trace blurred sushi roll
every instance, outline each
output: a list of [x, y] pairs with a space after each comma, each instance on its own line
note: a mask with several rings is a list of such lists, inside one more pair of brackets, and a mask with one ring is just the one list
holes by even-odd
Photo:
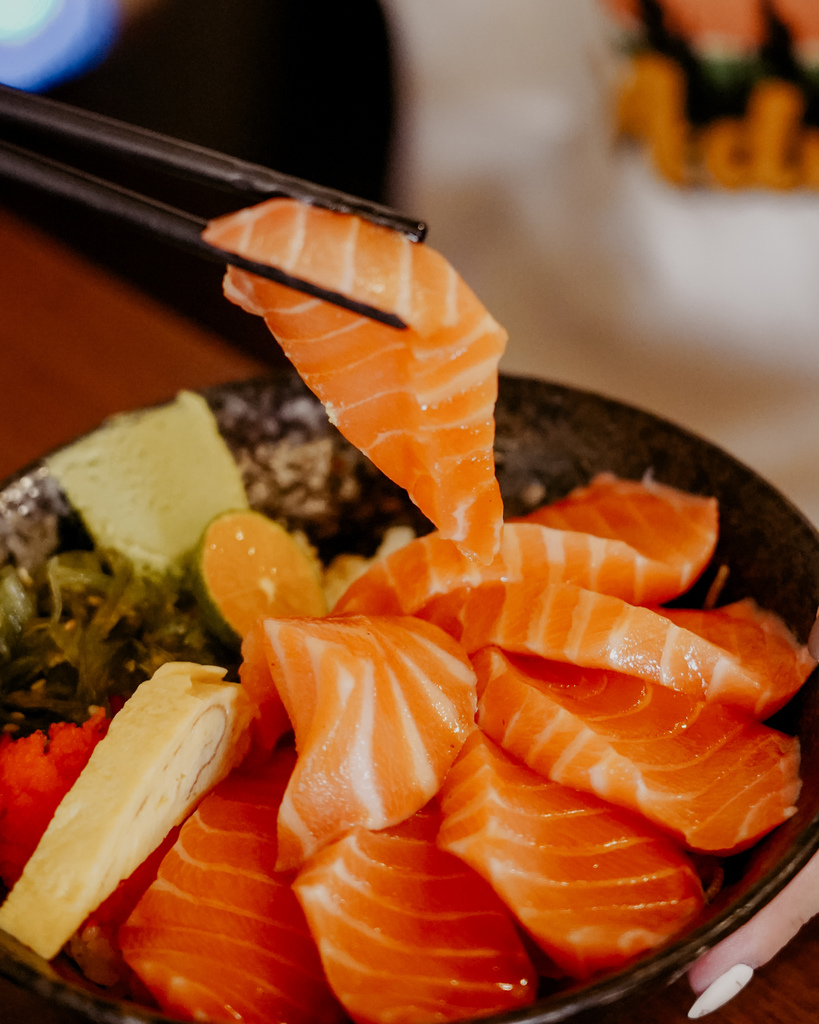
[[600, 0], [611, 21], [613, 44], [624, 57], [617, 95], [616, 116], [618, 134], [644, 147], [658, 175], [677, 186], [784, 189], [819, 188], [819, 4], [814, 0]]

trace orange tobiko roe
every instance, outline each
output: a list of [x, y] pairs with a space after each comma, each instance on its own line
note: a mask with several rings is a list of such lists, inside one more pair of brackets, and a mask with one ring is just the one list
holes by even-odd
[[5, 733], [0, 740], [0, 878], [9, 889], [16, 882], [61, 801], [77, 779], [96, 745], [107, 733], [109, 721], [101, 707], [81, 726], [66, 722], [51, 724], [47, 737], [41, 730], [15, 740]]

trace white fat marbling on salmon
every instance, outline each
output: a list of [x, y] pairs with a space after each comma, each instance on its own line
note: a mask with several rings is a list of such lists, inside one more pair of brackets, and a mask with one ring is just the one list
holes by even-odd
[[[565, 536], [561, 531], [551, 530], [544, 530], [543, 535], [547, 573], [546, 583], [558, 582], [565, 578], [566, 568], [566, 545]], [[518, 577], [523, 578], [523, 567], [521, 563]]]
[[482, 318], [465, 332], [456, 336], [446, 345], [439, 343], [433, 346], [416, 342], [413, 351], [414, 357], [420, 362], [422, 372], [430, 372], [430, 364], [446, 365], [454, 363], [468, 354], [471, 347], [477, 342], [483, 339], [492, 337], [499, 329], [497, 322], [490, 314], [486, 313]]
[[413, 267], [414, 243], [410, 242], [408, 238], [402, 236], [400, 240], [399, 253], [399, 285], [395, 307], [395, 313], [405, 322], [410, 324], [413, 320]]
[[590, 741], [594, 741], [595, 735], [592, 730], [584, 726], [577, 734], [564, 748], [562, 752], [553, 765], [550, 775], [556, 781], [562, 781], [564, 772], [574, 759], [582, 754]]
[[277, 821], [280, 834], [285, 830], [297, 841], [300, 846], [305, 857], [316, 848], [316, 840], [313, 831], [296, 809], [292, 793], [286, 792], [279, 809]]
[[308, 315], [316, 311], [324, 300], [315, 297], [306, 296], [297, 304], [290, 303], [286, 306], [278, 307], [269, 307], [266, 303], [262, 308], [260, 315], [265, 316], [273, 312], [278, 317], [284, 318], [293, 317], [300, 317]]
[[[651, 599], [649, 592], [649, 581], [652, 569], [657, 564], [637, 551], [634, 557], [634, 603], [641, 604]], [[691, 580], [687, 574], [679, 586], [680, 590], [684, 589]]]
[[[667, 630], [659, 661], [659, 681], [664, 685], [675, 687], [679, 655], [679, 651], [687, 642], [687, 638], [682, 630], [672, 624]], [[703, 692], [701, 696], [705, 696], [705, 681], [703, 678]]]
[[241, 278], [228, 272], [223, 279], [223, 289], [226, 297], [249, 312], [259, 316], [265, 316], [266, 308], [256, 299], [254, 280], [248, 277]]
[[634, 951], [638, 952], [643, 949], [659, 944], [665, 940], [665, 935], [661, 932], [640, 928], [633, 928], [624, 932], [618, 941], [618, 949], [628, 956]]
[[[728, 703], [734, 702], [736, 686], [736, 678], [740, 667], [734, 657], [720, 652], [707, 683], [706, 695], [709, 700], [721, 700], [725, 694]], [[753, 710], [758, 712], [765, 702], [767, 697], [767, 691], [758, 680], [753, 680], [755, 691], [753, 705]], [[749, 692], [749, 699], [753, 698]]]
[[[502, 531], [501, 540], [501, 549], [498, 557], [503, 562], [503, 567], [501, 579], [508, 578], [521, 578], [525, 569], [523, 558], [523, 548], [521, 534], [515, 527], [505, 523]], [[479, 566], [475, 566], [474, 573], [474, 583], [479, 582], [484, 574]], [[544, 546], [548, 552], [548, 538], [544, 538], [545, 542]]]
[[[484, 360], [473, 364], [464, 368], [437, 387], [424, 387], [423, 384], [416, 389], [416, 397], [419, 407], [437, 408], [451, 397], [453, 393], [464, 393], [479, 386], [496, 363], [495, 357], [489, 357]], [[473, 417], [477, 417], [478, 411], [490, 416], [495, 402], [490, 402], [479, 408], [473, 413]]]
[[347, 294], [353, 291], [356, 278], [356, 268], [355, 261], [359, 232], [360, 221], [356, 218], [351, 218], [348, 230], [348, 236], [344, 246], [341, 277], [337, 283], [337, 291], [341, 294]]
[[[337, 325], [333, 325], [330, 329], [309, 338], [299, 337], [300, 342], [305, 345], [314, 345], [319, 348], [326, 345], [330, 341], [348, 334], [352, 334], [360, 328], [364, 322], [364, 317]], [[316, 299], [299, 307], [291, 307], [286, 311], [286, 315], [293, 314], [296, 319], [309, 312], [313, 302], [317, 303], [321, 301]], [[285, 343], [290, 339], [285, 331], [280, 330], [278, 335], [281, 342]], [[345, 362], [345, 366], [337, 369], [342, 370], [348, 366]], [[395, 344], [391, 348], [401, 347]]]
[[[428, 712], [432, 713], [440, 724], [455, 731], [463, 731], [463, 720], [462, 713], [433, 680], [428, 677], [405, 651], [396, 650], [393, 655], [415, 674], [415, 686], [422, 691], [428, 706]], [[463, 684], [463, 698], [469, 705], [474, 705], [475, 675], [453, 659], [451, 674]]]
[[446, 271], [445, 310], [443, 321], [443, 326], [448, 327], [453, 326], [458, 322], [459, 312], [457, 299], [459, 278], [453, 267], [447, 264]]
[[[532, 759], [537, 758], [538, 754], [549, 745], [553, 737], [562, 735], [575, 720], [571, 713], [561, 708], [556, 708], [548, 724], [543, 727], [532, 740], [531, 749]], [[510, 718], [508, 733], [512, 734], [512, 729], [520, 714], [515, 716], [515, 723]]]
[[461, 543], [466, 540], [472, 520], [473, 504], [469, 498], [465, 497], [454, 509], [450, 509], [450, 529], [451, 539], [456, 543]]
[[588, 579], [584, 585], [589, 589], [595, 591], [600, 589], [598, 584], [600, 573], [607, 561], [609, 545], [605, 540], [589, 536], [586, 541], [589, 555], [588, 566]]
[[295, 269], [303, 250], [306, 236], [308, 207], [303, 204], [298, 207], [289, 249], [285, 254], [283, 260], [283, 268], [289, 272], [295, 273]]
[[[462, 416], [448, 421], [424, 424], [422, 415], [414, 425], [416, 432], [422, 438], [428, 435], [433, 444], [436, 438], [443, 432], [454, 427], [467, 426], [472, 423], [486, 425], [492, 414], [492, 406], [488, 403], [475, 409], [467, 416]], [[341, 413], [346, 419], [372, 406], [388, 404], [391, 398], [406, 395], [406, 388], [402, 381], [393, 386], [386, 386], [373, 390], [353, 401], [347, 400], [335, 404]], [[444, 390], [426, 393], [419, 391], [410, 396], [414, 407], [422, 414], [437, 411], [439, 402], [447, 397]], [[385, 437], [397, 434], [406, 434], [407, 424], [385, 424], [373, 436], [372, 447], [377, 447]], [[462, 461], [463, 453], [454, 452], [454, 457]]]
[[[507, 736], [514, 735], [521, 713], [521, 709], [512, 712], [512, 713], [506, 721], [504, 729], [500, 735], [494, 737], [499, 744], [503, 746]], [[548, 724], [533, 742], [533, 747], [537, 747], [540, 743], [545, 743], [555, 728], [555, 723], [553, 722]], [[481, 705], [479, 701], [478, 725], [483, 728], [485, 723], [482, 721], [481, 710]]]
[[[428, 584], [426, 590], [426, 594], [430, 597], [442, 592], [449, 586], [449, 578], [438, 572], [434, 561], [428, 553], [426, 559], [426, 567], [428, 575]], [[399, 595], [402, 589], [400, 580], [389, 569], [387, 570], [392, 586]], [[402, 603], [403, 610], [410, 613], [418, 609], [414, 607], [408, 607]]]
[[[566, 660], [582, 663], [580, 659], [580, 652], [588, 643], [588, 633], [595, 618], [596, 608], [596, 595], [589, 591], [584, 591], [578, 588], [576, 602], [573, 609], [571, 627], [564, 643], [562, 654]], [[617, 632], [613, 631], [609, 638], [609, 646], [610, 650], [616, 650], [619, 638]]]
[[[198, 829], [202, 832], [212, 836], [229, 835], [236, 838], [254, 840], [258, 838], [257, 834], [254, 830], [246, 831], [241, 829], [231, 828], [230, 829], [214, 827], [202, 819], [197, 810], [191, 817], [196, 823]], [[258, 804], [254, 805], [247, 801], [247, 805], [258, 807], [265, 806]]]
[[[193, 908], [207, 907], [216, 910], [223, 910], [250, 920], [260, 922], [270, 922], [274, 919], [268, 914], [259, 913], [246, 907], [238, 908], [235, 903], [228, 898], [220, 899], [215, 896], [216, 889], [211, 892], [195, 892], [183, 889], [160, 876], [152, 884], [152, 888], [155, 893], [165, 893], [169, 898], [181, 900]], [[275, 889], [280, 888], [281, 882], [267, 876], [261, 876], [257, 874], [254, 878], [260, 885]], [[210, 863], [200, 865], [203, 871], [207, 871], [211, 867]]]
[[361, 710], [354, 726], [353, 740], [348, 749], [348, 770], [353, 792], [363, 810], [362, 823], [369, 827], [380, 828], [385, 818], [385, 810], [380, 789], [373, 768], [373, 736], [376, 718], [375, 671], [373, 664], [361, 664], [362, 677], [357, 680], [345, 671], [339, 673], [342, 687], [349, 685], [349, 694], [342, 696], [342, 704], [356, 690], [361, 696]]
[[[537, 651], [542, 643], [543, 637], [548, 637], [551, 620], [552, 605], [557, 602], [557, 592], [554, 588], [548, 587], [543, 590], [542, 598], [535, 607], [536, 615], [531, 616], [529, 625], [524, 642], [520, 645], [532, 651]], [[496, 631], [499, 637], [507, 635], [514, 635], [514, 622], [512, 618], [513, 608], [513, 602], [506, 600], [503, 606], [501, 618]]]
[[607, 746], [605, 750], [594, 765], [589, 768], [588, 775], [591, 791], [604, 798], [608, 797], [615, 789], [614, 782], [621, 783], [624, 777], [628, 777], [634, 786], [635, 800], [638, 806], [647, 794], [646, 788], [639, 773], [631, 762], [615, 751], [613, 747]]
[[[437, 789], [438, 778], [429, 757], [428, 751], [408, 704], [401, 684], [393, 671], [388, 670], [388, 678], [401, 727], [403, 731], [413, 773], [420, 787], [432, 796]], [[423, 686], [425, 681], [420, 673], [417, 681]], [[450, 719], [454, 719], [450, 706]]]
[[205, 871], [214, 870], [239, 877], [251, 879], [261, 884], [271, 884], [270, 877], [260, 872], [226, 861], [202, 861], [190, 855], [184, 845], [183, 839], [174, 846], [174, 854], [179, 860], [188, 865]]

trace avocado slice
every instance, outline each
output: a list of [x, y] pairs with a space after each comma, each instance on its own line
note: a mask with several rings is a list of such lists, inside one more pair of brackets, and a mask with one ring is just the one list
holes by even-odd
[[178, 566], [182, 557], [194, 547], [207, 524], [221, 512], [249, 507], [240, 472], [204, 397], [184, 390], [173, 401], [163, 406], [114, 416], [99, 429], [48, 457], [46, 464], [81, 517], [96, 546], [115, 549], [128, 556], [139, 570], [164, 573]]

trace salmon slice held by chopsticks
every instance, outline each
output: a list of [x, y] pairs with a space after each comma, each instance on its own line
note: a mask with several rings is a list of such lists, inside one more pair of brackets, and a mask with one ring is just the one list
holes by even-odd
[[333, 212], [289, 199], [273, 199], [211, 222], [203, 235], [205, 241], [249, 258], [273, 264], [293, 276], [398, 316], [408, 325], [403, 331], [230, 266], [224, 284], [226, 297], [248, 311], [261, 316], [309, 388], [319, 397], [339, 431], [395, 482], [406, 489], [411, 499], [442, 533], [479, 561], [489, 562], [498, 549], [503, 510], [494, 464], [494, 408], [498, 387], [497, 366], [508, 337], [446, 260], [431, 247], [352, 215]]

